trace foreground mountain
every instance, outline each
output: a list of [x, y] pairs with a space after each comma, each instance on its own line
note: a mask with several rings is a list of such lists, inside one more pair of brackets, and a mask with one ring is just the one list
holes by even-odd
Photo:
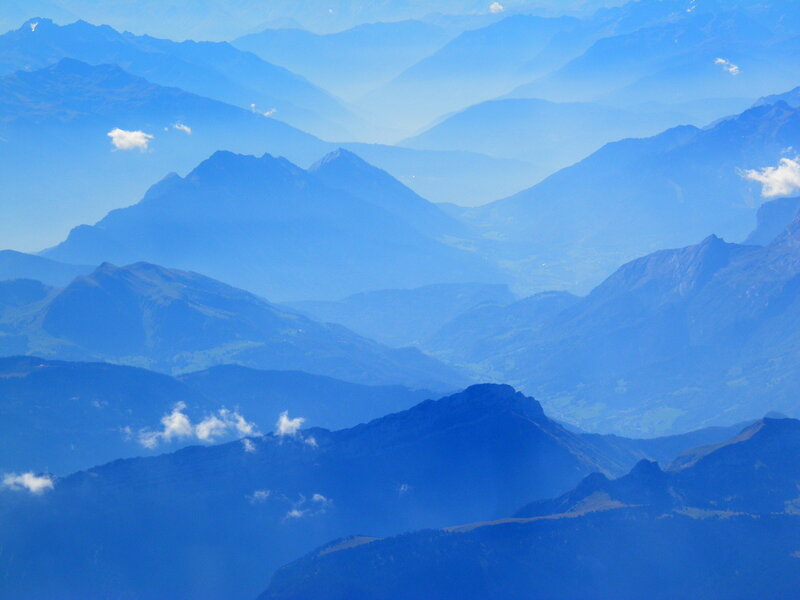
[[30, 354], [68, 360], [101, 360], [145, 367], [168, 372], [185, 372], [231, 362], [257, 368], [305, 371], [362, 383], [381, 384], [405, 384], [442, 390], [451, 389], [463, 381], [462, 375], [413, 349], [393, 350], [359, 336], [339, 326], [321, 324], [246, 292], [194, 273], [166, 269], [145, 262], [121, 268], [106, 263], [89, 275], [77, 278], [66, 287], [55, 290], [45, 298], [17, 310], [1, 324], [5, 335], [0, 339], [3, 354]]
[[[0, 395], [4, 417], [0, 429], [4, 443], [0, 452], [0, 473], [45, 472], [62, 475], [120, 458], [154, 455], [189, 445], [218, 443], [272, 429], [282, 413], [303, 419], [306, 426], [342, 427], [355, 425], [388, 413], [405, 409], [433, 394], [425, 391], [414, 391], [398, 386], [387, 387], [359, 385], [296, 371], [263, 371], [228, 365], [175, 378], [142, 369], [103, 363], [83, 363], [52, 361], [34, 357], [10, 357], [0, 359]], [[171, 434], [165, 434], [164, 418], [172, 424]]]
[[487, 599], [560, 598], [617, 598], [621, 599], [690, 597], [711, 600], [755, 597], [792, 598], [800, 579], [796, 566], [800, 519], [796, 514], [800, 421], [765, 419], [725, 444], [702, 453], [701, 457], [674, 470], [662, 471], [657, 464], [643, 461], [622, 479], [610, 481], [599, 473], [586, 478], [576, 489], [558, 499], [530, 505], [515, 518], [416, 533], [384, 539], [354, 537], [336, 541], [277, 572], [262, 600], [317, 598], [329, 600], [351, 598], [391, 600], [410, 597]]
[[514, 297], [506, 286], [481, 284], [440, 284], [407, 290], [384, 290], [357, 294], [338, 301], [307, 301], [292, 303], [290, 306], [321, 321], [339, 323], [356, 332], [391, 346], [406, 346], [419, 344], [457, 316], [485, 305], [506, 305], [513, 301]]
[[[457, 247], [458, 240], [438, 241], [459, 228], [458, 224], [381, 171], [360, 161], [353, 171], [354, 157], [348, 153], [336, 153], [308, 172], [285, 160], [266, 155], [260, 158], [217, 152], [183, 178], [173, 174], [151, 188], [139, 204], [111, 212], [95, 226], [77, 226], [65, 242], [44, 254], [58, 260], [97, 263], [104, 260], [125, 263], [143, 260], [199, 271], [275, 299], [332, 298], [376, 288], [411, 287], [434, 283], [471, 281], [498, 282], [503, 276], [474, 253]], [[440, 231], [439, 235], [413, 228], [421, 217]]]
[[[612, 476], [623, 473], [645, 455], [625, 447], [619, 439], [573, 434], [546, 417], [538, 403], [506, 386], [484, 385], [346, 430], [298, 430], [299, 424], [287, 419], [271, 434], [219, 446], [190, 448], [158, 457], [123, 460], [52, 481], [53, 489], [36, 495], [10, 489], [0, 493], [4, 598], [85, 597], [202, 599], [256, 596], [266, 586], [270, 571], [331, 539], [356, 532], [380, 537], [408, 530], [507, 516], [529, 501], [558, 495], [598, 469]], [[82, 542], [78, 548], [70, 542], [79, 531]], [[71, 549], [68, 556], [59, 549], [66, 543]]]
[[769, 195], [771, 188], [762, 188], [746, 177], [747, 172], [777, 165], [800, 131], [800, 111], [782, 102], [756, 107], [704, 129], [677, 127], [651, 138], [622, 140], [608, 145], [578, 163], [513, 196], [469, 211], [465, 217], [492, 239], [500, 238], [512, 244], [498, 250], [499, 254], [513, 252], [515, 266], [532, 291], [541, 291], [543, 281], [556, 288], [587, 292], [620, 264], [657, 249], [684, 246], [713, 233], [731, 240], [743, 240], [754, 228], [760, 192]]
[[798, 384], [794, 351], [799, 333], [796, 317], [800, 222], [796, 220], [776, 239], [765, 247], [730, 244], [713, 235], [697, 245], [681, 249], [660, 251], [626, 264], [583, 299], [566, 299], [566, 305], [531, 314], [527, 321], [513, 318], [522, 308], [521, 303], [459, 319], [422, 346], [435, 355], [534, 391], [554, 415], [592, 430], [610, 430], [627, 435], [651, 435], [747, 420], [774, 409], [790, 416], [800, 413], [795, 390]]

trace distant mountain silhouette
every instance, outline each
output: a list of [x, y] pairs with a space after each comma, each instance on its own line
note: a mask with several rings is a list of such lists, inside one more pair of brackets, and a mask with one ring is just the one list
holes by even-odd
[[514, 297], [506, 286], [481, 284], [439, 284], [407, 290], [383, 290], [357, 294], [338, 301], [306, 301], [291, 303], [290, 306], [321, 321], [339, 323], [360, 334], [393, 346], [406, 346], [420, 343], [462, 313], [481, 309], [476, 307], [504, 305], [512, 302]]
[[280, 114], [279, 118], [303, 129], [326, 135], [342, 133], [342, 128], [335, 123], [337, 119], [349, 119], [348, 113], [335, 98], [289, 71], [266, 62], [251, 53], [241, 51], [226, 42], [178, 42], [125, 32], [121, 33], [106, 25], [97, 26], [80, 20], [68, 25], [57, 25], [51, 19], [34, 18], [23, 24], [19, 29], [0, 35], [0, 74], [8, 74], [20, 70], [46, 67], [63, 58], [72, 58], [92, 64], [116, 64], [133, 74], [160, 85], [177, 87], [192, 93], [242, 107], [250, 107], [252, 103], [262, 112], [276, 109]]
[[0, 339], [4, 354], [27, 353], [68, 360], [102, 360], [147, 367], [168, 372], [186, 372], [229, 362], [260, 368], [284, 370], [301, 370], [357, 382], [379, 384], [407, 384], [417, 387], [452, 389], [464, 380], [461, 374], [413, 349], [393, 350], [334, 325], [323, 325], [243, 291], [194, 273], [172, 270], [146, 263], [138, 263], [124, 268], [105, 263], [89, 275], [77, 278], [67, 286], [52, 293], [43, 301], [17, 311], [1, 325], [8, 335]]
[[91, 272], [92, 267], [60, 263], [37, 255], [23, 253], [11, 250], [0, 250], [0, 280], [27, 279], [37, 280], [49, 285], [58, 286], [65, 285], [77, 276]]
[[470, 150], [493, 156], [519, 159], [528, 161], [544, 174], [550, 174], [581, 160], [607, 143], [625, 138], [655, 135], [667, 128], [691, 123], [704, 124], [679, 106], [613, 108], [594, 103], [556, 102], [526, 98], [503, 98], [480, 103], [448, 117], [420, 134], [403, 142], [405, 146], [421, 149], [452, 150]]
[[704, 129], [680, 126], [647, 139], [627, 139], [607, 145], [587, 158], [551, 176], [535, 186], [513, 196], [465, 212], [464, 218], [494, 239], [506, 240], [506, 246], [496, 250], [503, 257], [515, 256], [522, 278], [532, 290], [557, 288], [586, 292], [621, 263], [658, 249], [684, 246], [713, 233], [730, 240], [742, 240], [754, 229], [760, 189], [743, 176], [743, 170], [775, 166], [800, 131], [800, 111], [783, 102], [756, 107]]
[[765, 247], [730, 244], [713, 235], [694, 247], [657, 252], [626, 264], [584, 298], [570, 302], [558, 310], [532, 314], [521, 320], [514, 315], [531, 300], [463, 316], [421, 345], [430, 352], [455, 364], [471, 365], [473, 372], [520, 384], [537, 395], [555, 416], [584, 427], [633, 435], [654, 435], [755, 418], [769, 410], [798, 415], [793, 349], [799, 330], [793, 314], [798, 300], [797, 279], [799, 221], [795, 220], [782, 234]]
[[457, 33], [427, 22], [407, 20], [403, 21], [369, 23], [343, 31], [322, 35], [301, 29], [273, 28], [241, 37], [232, 42], [237, 48], [254, 53], [271, 63], [283, 66], [344, 97], [354, 99], [391, 79], [401, 71], [436, 51]]
[[[278, 300], [313, 298], [327, 299], [372, 289], [415, 286], [446, 282], [480, 281], [494, 283], [504, 279], [497, 269], [473, 252], [462, 250], [452, 232], [465, 231], [436, 207], [421, 199], [388, 175], [342, 151], [308, 172], [281, 158], [244, 156], [218, 151], [183, 178], [173, 174], [152, 187], [139, 204], [113, 211], [96, 225], [76, 227], [65, 242], [43, 254], [63, 261], [128, 263], [142, 260], [195, 270]], [[411, 226], [425, 221], [425, 232]]]
[[780, 198], [766, 202], [760, 206], [757, 215], [757, 223], [756, 227], [743, 242], [744, 244], [767, 245], [780, 235], [800, 212], [800, 197]]

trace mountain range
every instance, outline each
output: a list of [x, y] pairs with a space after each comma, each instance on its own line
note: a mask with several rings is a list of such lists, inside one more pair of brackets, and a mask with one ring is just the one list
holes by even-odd
[[[559, 495], [596, 470], [619, 476], [646, 455], [634, 440], [571, 433], [545, 416], [539, 404], [506, 386], [483, 385], [352, 428], [333, 432], [321, 429], [301, 430], [291, 423], [271, 434], [215, 446], [198, 446], [155, 457], [121, 460], [51, 481], [53, 488], [39, 495], [0, 489], [0, 529], [5, 546], [0, 560], [6, 575], [2, 595], [40, 599], [56, 593], [64, 599], [101, 596], [114, 600], [127, 597], [192, 599], [254, 597], [266, 587], [271, 570], [331, 539], [358, 532], [375, 537], [403, 531], [508, 516], [528, 501]], [[47, 548], [29, 543], [47, 532]], [[71, 544], [77, 534], [83, 542], [77, 547]], [[71, 549], [68, 555], [59, 550], [67, 543]]]
[[19, 29], [0, 35], [0, 52], [4, 58], [0, 63], [0, 76], [23, 70], [36, 70], [50, 65], [63, 58], [70, 58], [93, 64], [117, 64], [130, 73], [160, 85], [180, 88], [188, 92], [244, 108], [256, 107], [259, 112], [275, 111], [281, 119], [303, 129], [324, 135], [340, 135], [344, 130], [337, 123], [350, 118], [347, 110], [331, 95], [291, 72], [266, 62], [251, 53], [241, 51], [226, 43], [184, 41], [180, 42], [119, 32], [108, 26], [96, 26], [81, 20], [61, 27], [48, 19], [35, 18], [26, 21]]
[[[255, 433], [272, 431], [284, 411], [292, 419], [301, 418], [306, 427], [344, 428], [404, 409], [434, 395], [430, 392], [394, 386], [365, 386], [298, 371], [262, 371], [229, 364], [175, 378], [138, 368], [102, 363], [83, 363], [47, 360], [35, 357], [9, 357], [0, 359], [0, 385], [4, 418], [1, 433], [4, 442], [0, 451], [0, 472], [46, 472], [61, 476], [99, 464], [126, 457], [156, 455], [189, 445], [219, 443]], [[170, 435], [165, 435], [164, 418], [173, 425]]]
[[798, 110], [781, 101], [774, 104], [761, 105], [702, 129], [689, 126], [676, 127], [650, 138], [623, 140], [609, 144], [578, 163], [560, 171], [531, 188], [505, 199], [462, 212], [464, 220], [482, 231], [488, 239], [505, 241], [495, 250], [528, 285], [531, 292], [557, 288], [585, 293], [622, 263], [658, 249], [685, 246], [712, 233], [731, 240], [744, 240], [755, 226], [757, 209], [770, 189], [757, 185], [747, 174], [780, 164], [797, 135], [800, 119]]
[[471, 284], [437, 284], [414, 289], [384, 290], [360, 293], [337, 301], [304, 301], [292, 303], [289, 306], [320, 321], [338, 323], [360, 334], [388, 345], [401, 347], [420, 344], [457, 316], [475, 310], [484, 305], [507, 305], [514, 301], [514, 296], [505, 285]]
[[[410, 287], [434, 283], [473, 281], [496, 282], [504, 279], [496, 267], [461, 245], [469, 243], [464, 227], [381, 171], [341, 150], [306, 171], [281, 158], [244, 156], [218, 151], [185, 177], [172, 174], [151, 188], [138, 205], [113, 211], [95, 225], [75, 227], [65, 242], [43, 253], [47, 257], [62, 261], [95, 264], [106, 260], [124, 264], [142, 260], [202, 272], [275, 299], [331, 298], [375, 288]], [[415, 228], [421, 218], [427, 219], [424, 232]]]
[[[459, 32], [427, 22], [407, 20], [405, 21], [368, 23], [338, 33], [316, 34], [307, 30], [286, 28], [270, 29], [238, 38], [233, 43], [237, 48], [254, 53], [270, 63], [277, 64], [299, 74], [342, 97], [353, 100], [386, 82], [406, 68], [436, 51]], [[339, 68], [346, 63], [347, 69]]]
[[357, 335], [338, 325], [322, 324], [268, 302], [252, 294], [194, 273], [167, 269], [146, 262], [120, 267], [105, 263], [90, 274], [76, 278], [69, 285], [32, 296], [34, 302], [13, 306], [2, 314], [0, 352], [5, 355], [28, 354], [67, 360], [108, 361], [176, 373], [184, 373], [226, 363], [276, 370], [300, 370], [360, 383], [379, 384], [407, 384], [418, 388], [453, 389], [466, 380], [463, 375], [414, 349], [391, 349]]
[[727, 442], [692, 453], [692, 457], [663, 472], [657, 463], [642, 461], [627, 475], [613, 481], [598, 473], [585, 478], [574, 490], [554, 500], [537, 502], [517, 512], [517, 517], [385, 538], [357, 536], [337, 540], [278, 571], [261, 600], [320, 598], [327, 600], [350, 598], [393, 600], [408, 597], [490, 599], [599, 597], [625, 599], [690, 597], [705, 599], [726, 599], [753, 597], [791, 598], [799, 581], [795, 566], [800, 522], [796, 513], [800, 422], [788, 419], [764, 419]]
[[799, 220], [795, 220], [776, 239], [764, 246], [730, 244], [713, 235], [695, 246], [657, 252], [626, 264], [584, 298], [556, 295], [537, 296], [506, 307], [480, 308], [457, 319], [420, 346], [454, 364], [469, 365], [475, 373], [517, 383], [538, 396], [553, 415], [587, 428], [638, 435], [653, 435], [755, 418], [770, 410], [797, 415], [794, 349], [799, 328], [796, 319]]

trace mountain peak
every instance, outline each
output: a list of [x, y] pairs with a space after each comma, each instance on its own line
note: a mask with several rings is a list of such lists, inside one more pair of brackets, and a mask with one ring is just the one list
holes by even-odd
[[313, 164], [308, 170], [314, 172], [331, 165], [347, 165], [351, 167], [364, 168], [375, 168], [353, 152], [340, 147], [329, 153]]

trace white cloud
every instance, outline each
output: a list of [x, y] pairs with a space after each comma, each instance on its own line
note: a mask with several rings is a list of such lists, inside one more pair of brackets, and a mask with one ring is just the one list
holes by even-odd
[[284, 411], [280, 416], [276, 424], [276, 434], [279, 436], [295, 436], [305, 421], [305, 419], [301, 417], [290, 419], [288, 416], [288, 411]]
[[721, 58], [717, 58], [714, 62], [721, 67], [730, 74], [735, 76], [740, 74], [741, 70], [739, 66], [725, 59]]
[[141, 430], [139, 434], [139, 442], [147, 448], [154, 449], [162, 442], [169, 442], [175, 439], [195, 438], [204, 442], [213, 442], [218, 438], [233, 434], [242, 436], [256, 433], [256, 427], [253, 423], [249, 423], [239, 412], [221, 408], [216, 414], [209, 415], [194, 426], [186, 412], [186, 403], [180, 402], [173, 407], [172, 412], [161, 418], [162, 427], [161, 431]]
[[106, 134], [111, 140], [116, 150], [133, 150], [137, 149], [142, 151], [148, 150], [149, 142], [155, 137], [142, 131], [131, 131], [123, 130], [119, 128], [115, 128]]
[[800, 157], [793, 158], [781, 158], [777, 166], [744, 171], [743, 175], [746, 179], [757, 182], [762, 184], [761, 196], [765, 198], [772, 198], [792, 195], [800, 191]]
[[27, 491], [33, 494], [40, 494], [53, 488], [54, 484], [53, 479], [48, 475], [38, 476], [31, 472], [27, 472], [22, 474], [10, 473], [3, 476], [3, 486], [14, 491]]
[[242, 438], [242, 442], [245, 452], [250, 453], [255, 453], [257, 449], [255, 443], [251, 440], [247, 438]]
[[267, 489], [263, 489], [254, 491], [250, 496], [247, 496], [248, 500], [253, 504], [262, 503], [266, 501], [271, 495], [271, 491]]
[[179, 122], [173, 125], [173, 128], [177, 130], [182, 131], [188, 135], [192, 135], [192, 129], [188, 126]]
[[323, 495], [318, 493], [314, 493], [312, 497], [312, 501], [316, 503], [328, 504], [329, 500]]
[[211, 415], [196, 425], [195, 431], [198, 438], [203, 441], [213, 441], [215, 437], [220, 437], [227, 432], [227, 424], [215, 415]]
[[300, 518], [304, 516], [307, 512], [302, 510], [296, 509], [292, 509], [286, 513], [286, 518]]
[[313, 436], [309, 436], [309, 437], [304, 439], [304, 443], [312, 447], [313, 448], [317, 448], [318, 444], [316, 440]]
[[31, 32], [35, 32], [35, 31], [39, 24], [39, 22], [33, 22], [29, 24]]
[[501, 13], [505, 11], [505, 7], [499, 2], [494, 1], [490, 4], [489, 8], [489, 12], [492, 14], [497, 14]]

